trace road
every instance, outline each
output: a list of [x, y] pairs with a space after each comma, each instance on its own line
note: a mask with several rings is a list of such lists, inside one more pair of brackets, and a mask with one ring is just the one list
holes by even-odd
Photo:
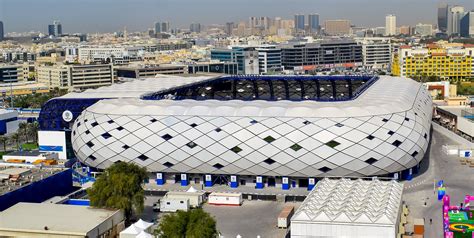
[[[445, 135], [446, 131], [442, 130], [442, 128], [434, 127], [432, 134], [431, 143], [429, 153], [423, 162], [422, 167], [425, 171], [411, 181], [405, 182], [405, 189], [403, 199], [408, 205], [410, 210], [411, 215], [415, 218], [425, 218], [425, 238], [434, 238], [443, 237], [442, 218], [441, 214], [442, 202], [437, 200], [437, 195], [434, 191], [434, 181], [444, 180], [446, 188], [446, 193], [450, 195], [452, 204], [458, 204], [463, 201], [465, 194], [474, 194], [474, 169], [460, 164], [459, 157], [446, 155], [442, 150], [442, 145], [459, 145], [459, 140], [455, 141]], [[428, 223], [430, 219], [433, 219], [433, 224]], [[426, 200], [426, 207], [424, 204]]]

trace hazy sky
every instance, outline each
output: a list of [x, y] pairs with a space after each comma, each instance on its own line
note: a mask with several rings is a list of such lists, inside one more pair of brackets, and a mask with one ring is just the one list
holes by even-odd
[[[188, 27], [191, 22], [198, 22], [202, 24], [223, 23], [231, 21], [247, 20], [249, 16], [262, 16], [290, 18], [297, 13], [320, 13], [322, 23], [326, 19], [335, 19], [342, 18], [349, 19], [358, 26], [384, 26], [384, 15], [392, 13], [397, 15], [397, 25], [415, 24], [419, 22], [436, 24], [436, 9], [439, 1], [435, 0], [0, 0], [0, 18], [4, 23], [6, 32], [23, 32], [33, 30], [47, 32], [47, 25], [55, 19], [61, 20], [64, 33], [83, 32], [111, 32], [121, 30], [125, 25], [129, 31], [143, 31], [153, 26], [153, 22], [161, 20], [171, 22], [172, 27]], [[448, 2], [465, 6], [466, 10], [474, 9], [474, 0], [457, 0]]]

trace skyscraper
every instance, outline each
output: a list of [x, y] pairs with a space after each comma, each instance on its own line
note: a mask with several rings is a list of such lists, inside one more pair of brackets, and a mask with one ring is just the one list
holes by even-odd
[[454, 7], [449, 7], [448, 13], [447, 30], [448, 35], [458, 34], [460, 33], [460, 29], [461, 19], [465, 16], [464, 7], [460, 6], [452, 6]]
[[319, 14], [309, 14], [308, 17], [309, 30], [313, 33], [317, 33], [319, 31], [320, 25], [319, 18]]
[[225, 33], [230, 36], [230, 34], [231, 36], [235, 25], [234, 22], [227, 22], [225, 26]]
[[155, 22], [154, 30], [155, 34], [169, 32], [170, 30], [170, 26], [169, 22]]
[[295, 29], [297, 31], [304, 31], [305, 29], [305, 16], [301, 14], [298, 14], [294, 16], [295, 21], [294, 19]]
[[199, 33], [201, 32], [201, 24], [199, 23], [191, 23], [190, 26], [190, 32]]
[[385, 35], [387, 36], [391, 36], [396, 35], [396, 16], [391, 14], [389, 15], [387, 15], [385, 19]]
[[52, 25], [48, 25], [48, 34], [49, 36], [53, 36], [58, 37], [62, 35], [62, 26], [60, 22], [60, 21], [55, 20]]
[[4, 22], [0, 21], [0, 41], [4, 40], [4, 32], [3, 23]]
[[467, 12], [463, 18], [461, 19], [460, 30], [460, 35], [463, 37], [474, 37], [474, 9], [473, 11]]
[[445, 32], [447, 31], [448, 19], [448, 11], [449, 7], [446, 3], [442, 3], [438, 5], [438, 28], [441, 32]]

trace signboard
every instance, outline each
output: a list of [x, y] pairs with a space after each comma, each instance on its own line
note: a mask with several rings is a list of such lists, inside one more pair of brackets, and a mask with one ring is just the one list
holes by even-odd
[[262, 183], [262, 177], [261, 176], [257, 176], [256, 179], [257, 184], [258, 183]]
[[237, 177], [234, 175], [232, 175], [231, 178], [231, 182], [236, 182], [237, 181]]
[[205, 175], [206, 182], [207, 181], [211, 181], [212, 179], [211, 180], [211, 175]]
[[181, 174], [181, 180], [187, 180], [187, 178], [186, 174]]
[[73, 118], [73, 115], [71, 111], [67, 110], [65, 110], [62, 114], [62, 119], [66, 122], [71, 122]]
[[157, 179], [162, 179], [162, 173], [157, 173], [156, 175]]
[[315, 183], [315, 179], [313, 178], [309, 178], [309, 183], [310, 185], [314, 185]]
[[283, 177], [282, 180], [283, 185], [284, 184], [288, 184], [288, 177]]
[[473, 157], [473, 155], [472, 150], [459, 150], [459, 156], [465, 158], [469, 158]]
[[333, 50], [326, 50], [325, 53], [327, 55], [329, 55], [334, 54]]

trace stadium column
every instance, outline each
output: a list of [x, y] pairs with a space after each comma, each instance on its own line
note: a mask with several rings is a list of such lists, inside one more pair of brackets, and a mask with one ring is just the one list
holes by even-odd
[[238, 186], [237, 177], [236, 175], [232, 175], [230, 176], [231, 184], [231, 188], [237, 188]]
[[261, 176], [256, 176], [256, 187], [254, 188], [259, 189], [263, 189], [264, 185], [263, 184], [263, 177]]
[[181, 174], [181, 186], [186, 186], [188, 185], [188, 181], [187, 174]]
[[289, 181], [288, 177], [282, 177], [282, 189], [285, 190], [289, 190]]
[[165, 179], [164, 178], [163, 173], [157, 173], [156, 176], [156, 184], [159, 185], [163, 185], [165, 183]]
[[212, 187], [213, 183], [212, 185], [212, 176], [210, 174], [206, 174], [205, 177], [205, 186], [208, 187]]
[[316, 182], [315, 178], [309, 178], [308, 181], [308, 191], [311, 191], [314, 187], [316, 183]]

